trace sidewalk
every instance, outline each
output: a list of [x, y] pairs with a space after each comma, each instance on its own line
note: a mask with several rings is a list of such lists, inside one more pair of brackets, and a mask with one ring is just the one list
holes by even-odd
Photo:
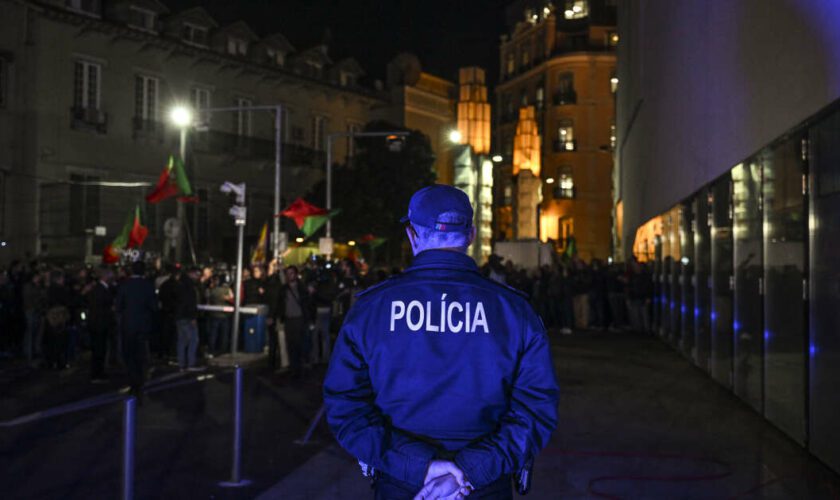
[[[536, 460], [532, 490], [527, 499], [578, 499], [591, 498], [668, 499], [753, 498], [776, 499], [838, 498], [840, 479], [759, 416], [660, 341], [645, 335], [579, 332], [570, 337], [552, 336], [554, 358], [561, 390], [560, 424], [547, 448]], [[368, 484], [353, 459], [335, 445], [326, 448], [256, 498], [265, 500], [277, 498], [311, 500], [372, 498]]]

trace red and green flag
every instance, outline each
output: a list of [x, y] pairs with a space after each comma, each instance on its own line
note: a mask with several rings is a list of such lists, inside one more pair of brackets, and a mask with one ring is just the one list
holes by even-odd
[[288, 207], [279, 214], [276, 214], [275, 217], [284, 216], [294, 220], [298, 228], [302, 229], [306, 218], [311, 216], [326, 215], [328, 210], [316, 206], [307, 202], [299, 197]]
[[152, 204], [158, 203], [173, 196], [177, 196], [179, 201], [186, 202], [198, 202], [197, 198], [193, 196], [193, 192], [185, 170], [184, 164], [181, 158], [170, 156], [166, 166], [161, 173], [153, 191], [146, 196], [146, 201]]
[[373, 234], [369, 233], [362, 236], [359, 241], [364, 244], [368, 244], [371, 249], [376, 248], [384, 244], [387, 239], [383, 237], [375, 237]]
[[340, 212], [340, 209], [336, 209], [324, 214], [318, 215], [312, 215], [305, 217], [301, 230], [307, 238], [311, 237], [314, 233], [320, 229], [328, 220], [336, 215]]
[[134, 211], [128, 215], [126, 222], [118, 236], [103, 250], [103, 255], [102, 259], [104, 264], [111, 264], [119, 262], [120, 258], [119, 251], [128, 248], [140, 248], [148, 234], [148, 228], [142, 225], [139, 206], [136, 206]]

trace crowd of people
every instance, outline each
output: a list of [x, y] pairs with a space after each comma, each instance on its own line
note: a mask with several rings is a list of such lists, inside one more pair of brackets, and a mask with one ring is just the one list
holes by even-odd
[[[144, 364], [143, 354], [160, 363], [176, 364], [182, 370], [201, 370], [202, 360], [231, 351], [232, 314], [222, 308], [234, 304], [233, 268], [224, 264], [188, 268], [156, 262], [149, 266], [60, 266], [17, 261], [0, 274], [0, 353], [7, 357], [19, 357], [37, 368], [63, 370], [78, 363], [80, 350], [90, 349], [90, 376], [93, 383], [107, 380], [106, 368], [124, 364], [131, 373], [131, 364]], [[263, 304], [269, 364], [276, 369], [280, 366], [280, 348], [274, 326], [282, 323], [290, 370], [296, 376], [303, 376], [311, 366], [328, 362], [334, 335], [353, 302], [355, 293], [402, 271], [398, 268], [369, 270], [350, 258], [331, 263], [314, 257], [301, 266], [284, 266], [275, 262], [243, 268], [241, 295], [243, 305]], [[634, 260], [626, 264], [607, 264], [597, 259], [587, 263], [578, 258], [559, 259], [553, 264], [529, 271], [493, 255], [480, 271], [487, 277], [526, 293], [548, 329], [568, 335], [574, 329], [648, 330], [653, 284], [650, 268]], [[151, 282], [155, 294], [154, 309], [147, 319], [126, 319], [132, 313], [130, 299], [141, 292], [125, 286], [133, 276]], [[143, 347], [124, 346], [127, 322], [149, 322]], [[202, 311], [200, 305], [218, 306]]]

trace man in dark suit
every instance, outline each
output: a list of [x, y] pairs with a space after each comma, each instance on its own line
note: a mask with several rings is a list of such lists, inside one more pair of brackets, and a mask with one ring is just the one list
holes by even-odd
[[147, 345], [151, 334], [158, 309], [157, 300], [153, 283], [145, 278], [145, 264], [140, 260], [131, 265], [132, 276], [123, 282], [119, 289], [116, 299], [116, 312], [120, 315], [123, 340], [123, 354], [129, 377], [132, 394], [142, 401], [142, 389], [145, 379]]
[[[286, 283], [282, 286], [276, 298], [276, 315], [283, 321], [286, 340], [288, 347], [290, 366], [293, 376], [297, 378], [303, 376], [303, 370], [308, 361], [311, 342], [309, 326], [314, 319], [314, 308], [311, 298], [312, 290], [300, 281], [297, 267], [290, 266], [285, 269]], [[276, 345], [270, 344], [270, 358], [273, 367], [277, 349]]]
[[85, 287], [84, 294], [87, 303], [88, 313], [87, 324], [90, 335], [92, 356], [91, 371], [91, 381], [97, 383], [105, 381], [104, 365], [107, 349], [108, 340], [115, 326], [114, 307], [113, 272], [104, 266], [98, 273], [98, 279]]

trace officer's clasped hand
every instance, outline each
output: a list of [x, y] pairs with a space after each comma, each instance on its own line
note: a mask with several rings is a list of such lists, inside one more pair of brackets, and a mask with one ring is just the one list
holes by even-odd
[[413, 500], [462, 500], [472, 492], [472, 485], [467, 481], [463, 472], [452, 462], [439, 460], [435, 460], [430, 463], [424, 482], [424, 486], [417, 494]]

